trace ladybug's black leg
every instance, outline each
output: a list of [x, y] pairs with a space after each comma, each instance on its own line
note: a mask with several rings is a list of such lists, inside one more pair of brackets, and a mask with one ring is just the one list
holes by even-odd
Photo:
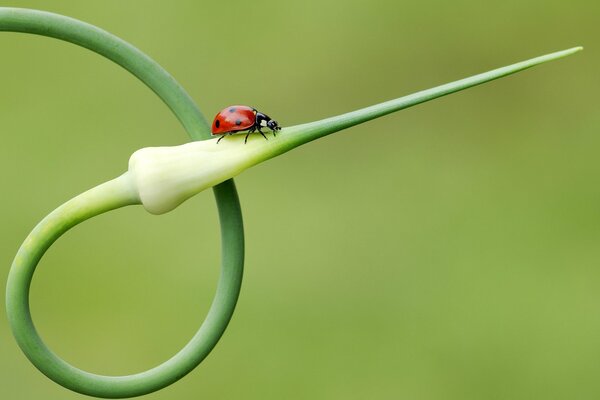
[[261, 135], [267, 140], [268, 140], [268, 139], [265, 135], [263, 131], [261, 130], [261, 126], [258, 126], [257, 128]]
[[224, 134], [220, 136], [216, 143], [219, 144], [219, 143], [225, 136], [225, 134]]
[[255, 125], [254, 127], [253, 125], [248, 131], [244, 141], [245, 145], [247, 142], [247, 140], [250, 134], [254, 132], [256, 129]]

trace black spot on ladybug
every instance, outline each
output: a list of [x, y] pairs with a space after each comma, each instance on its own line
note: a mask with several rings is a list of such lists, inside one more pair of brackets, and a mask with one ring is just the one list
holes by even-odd
[[235, 123], [237, 126], [241, 125], [242, 121], [239, 119], [238, 118], [235, 122]]
[[220, 122], [217, 118], [215, 121], [215, 125], [217, 129], [218, 128], [220, 127]]
[[234, 113], [236, 110], [236, 108], [230, 108], [229, 111], [230, 113]]

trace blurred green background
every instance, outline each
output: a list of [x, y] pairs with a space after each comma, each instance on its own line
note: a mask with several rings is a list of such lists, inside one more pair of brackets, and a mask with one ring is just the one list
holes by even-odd
[[[247, 244], [245, 280], [237, 311], [223, 339], [201, 366], [178, 383], [147, 397], [153, 399], [600, 399], [600, 160], [600, 116], [598, 112], [600, 5], [589, 0], [476, 2], [472, 1], [194, 1], [6, 1], [4, 5], [44, 9], [88, 21], [124, 38], [157, 60], [190, 92], [208, 118], [230, 103], [252, 104], [286, 126], [320, 119], [557, 50], [584, 45], [582, 53], [332, 135], [245, 172], [236, 180], [243, 206]], [[152, 217], [139, 206], [118, 210], [78, 226], [54, 245], [40, 265], [32, 289], [32, 312], [39, 330], [52, 349], [74, 365], [102, 374], [128, 374], [151, 368], [179, 350], [196, 331], [210, 305], [218, 274], [219, 236], [213, 195], [207, 190], [168, 215]], [[129, 155], [140, 147], [183, 144], [188, 138], [168, 109], [147, 88], [119, 67], [89, 51], [52, 39], [12, 33], [0, 33], [0, 156], [1, 202], [0, 281], [5, 283], [11, 260], [24, 237], [41, 218], [69, 198], [125, 171]], [[19, 351], [4, 318], [0, 318], [0, 396], [4, 399], [82, 399], [41, 375]]]

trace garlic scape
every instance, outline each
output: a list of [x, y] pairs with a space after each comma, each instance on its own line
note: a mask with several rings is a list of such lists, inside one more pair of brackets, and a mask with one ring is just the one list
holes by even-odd
[[129, 174], [141, 201], [146, 210], [153, 214], [161, 214], [170, 211], [187, 199], [197, 193], [236, 176], [249, 167], [279, 155], [305, 143], [338, 131], [385, 115], [399, 110], [515, 73], [542, 63], [564, 57], [579, 51], [581, 46], [524, 61], [393, 100], [337, 116], [297, 126], [285, 127], [274, 136], [268, 133], [268, 141], [256, 134], [252, 134], [245, 145], [243, 135], [235, 135], [226, 137], [217, 144], [217, 139], [188, 143], [181, 146], [144, 148], [135, 152], [129, 160]]
[[[30, 233], [18, 251], [8, 276], [6, 292], [6, 311], [12, 331], [20, 347], [32, 363], [48, 377], [68, 389], [91, 396], [110, 398], [132, 397], [150, 393], [170, 385], [190, 372], [211, 352], [225, 330], [233, 314], [240, 290], [243, 275], [244, 247], [243, 225], [239, 200], [232, 178], [248, 168], [318, 138], [399, 110], [514, 73], [536, 65], [572, 54], [582, 49], [578, 47], [535, 58], [362, 109], [326, 119], [301, 125], [285, 127], [274, 136], [268, 133], [268, 141], [255, 134], [245, 145], [243, 135], [226, 137], [217, 145], [217, 139], [211, 139], [210, 128], [197, 106], [180, 85], [155, 61], [125, 41], [99, 28], [81, 21], [56, 14], [34, 10], [0, 7], [0, 31], [18, 32], [47, 36], [66, 41], [88, 49], [116, 63], [131, 73], [158, 95], [177, 117], [193, 141], [180, 146], [144, 148], [135, 152], [130, 158], [128, 171], [116, 178], [93, 188], [68, 201], [46, 216]], [[151, 214], [162, 214], [172, 210], [191, 196], [212, 186], [217, 203], [221, 228], [222, 258], [221, 273], [214, 298], [205, 320], [196, 333], [180, 351], [164, 362], [146, 371], [124, 376], [99, 375], [82, 370], [69, 364], [47, 347], [34, 326], [29, 305], [29, 295], [32, 279], [38, 263], [51, 245], [69, 229], [90, 218], [120, 207], [142, 204]]]

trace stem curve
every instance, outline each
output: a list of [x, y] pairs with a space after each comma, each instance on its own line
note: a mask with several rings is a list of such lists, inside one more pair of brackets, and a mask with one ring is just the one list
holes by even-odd
[[0, 7], [0, 31], [27, 33], [50, 37], [72, 43], [97, 53], [116, 63], [131, 73], [157, 94], [172, 111], [180, 121], [193, 140], [207, 139], [211, 138], [209, 125], [192, 99], [171, 75], [152, 59], [134, 46], [112, 34], [95, 26], [73, 18], [43, 11], [17, 8]]
[[[63, 233], [71, 227], [93, 216], [116, 208], [139, 203], [138, 199], [125, 190], [123, 184], [130, 178], [127, 174], [99, 186], [66, 203], [41, 222], [24, 244], [11, 269], [7, 290], [7, 310], [13, 331], [22, 349], [38, 369], [55, 381], [72, 390], [93, 396], [113, 398], [132, 397], [156, 391], [182, 378], [200, 363], [212, 350], [224, 332], [233, 314], [241, 287], [244, 258], [244, 238], [241, 208], [234, 182], [231, 178], [213, 188], [221, 224], [222, 264], [217, 290], [207, 317], [196, 334], [184, 348], [170, 360], [148, 371], [128, 376], [110, 377], [91, 374], [69, 365], [47, 349], [37, 334], [29, 313], [29, 283], [37, 263], [47, 248]], [[192, 99], [170, 74], [152, 59], [125, 41], [95, 26], [61, 15], [35, 10], [0, 7], [0, 31], [28, 33], [51, 37], [72, 43], [96, 52], [121, 66], [138, 78], [159, 96], [180, 121], [192, 140], [203, 140], [211, 137], [208, 123]], [[112, 189], [120, 193], [109, 195]]]
[[[37, 265], [48, 248], [61, 236], [74, 226], [97, 215], [122, 207], [141, 203], [128, 172], [117, 178], [102, 184], [79, 195], [60, 206], [41, 221], [26, 238], [16, 255], [8, 277], [6, 306], [11, 327], [19, 345], [32, 363], [44, 374], [61, 385], [75, 391], [89, 395], [108, 398], [132, 397], [152, 392], [169, 385], [185, 375], [194, 368], [209, 354], [221, 335], [219, 327], [228, 323], [237, 297], [233, 296], [241, 283], [241, 275], [228, 259], [236, 256], [229, 253], [223, 253], [226, 265], [222, 270], [216, 295], [204, 323], [188, 344], [169, 360], [147, 371], [127, 376], [109, 376], [93, 374], [72, 366], [60, 358], [47, 347], [37, 332], [31, 317], [29, 303], [30, 285]], [[242, 222], [230, 213], [221, 214], [223, 226], [229, 228], [236, 226]], [[235, 229], [223, 229], [223, 241], [235, 241]], [[227, 203], [219, 203], [220, 211], [229, 209], [239, 204], [235, 199]]]

